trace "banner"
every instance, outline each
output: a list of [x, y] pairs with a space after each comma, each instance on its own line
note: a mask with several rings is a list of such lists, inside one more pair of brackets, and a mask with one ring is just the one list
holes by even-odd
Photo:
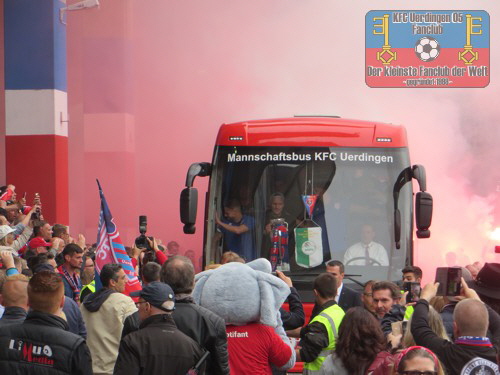
[[122, 242], [110, 211], [98, 180], [97, 181], [101, 202], [101, 206], [98, 230], [97, 239], [97, 245], [95, 261], [96, 270], [99, 274], [105, 264], [112, 263], [120, 264], [123, 268], [128, 279], [124, 293], [128, 295], [133, 291], [142, 289], [134, 268]]
[[447, 87], [487, 87], [490, 81], [490, 16], [485, 10], [377, 10], [366, 13], [366, 51], [365, 74], [366, 84], [370, 87], [440, 88]]
[[323, 263], [322, 231], [321, 227], [311, 227], [309, 228], [295, 228], [294, 232], [296, 244], [295, 248], [296, 252], [296, 262], [299, 266], [307, 268], [315, 267]]
[[303, 203], [306, 209], [307, 214], [309, 218], [312, 218], [313, 210], [314, 212], [314, 207], [316, 203], [318, 196], [316, 195], [302, 195], [302, 197]]

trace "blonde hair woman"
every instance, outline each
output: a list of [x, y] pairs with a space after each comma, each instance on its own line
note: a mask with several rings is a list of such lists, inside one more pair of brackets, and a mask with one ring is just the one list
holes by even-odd
[[[429, 326], [433, 332], [437, 334], [440, 337], [446, 340], [451, 341], [447, 334], [442, 320], [440, 314], [431, 306], [429, 306], [429, 310], [428, 317]], [[413, 337], [409, 328], [411, 325], [411, 317], [407, 324], [407, 328], [402, 341], [403, 348], [407, 348], [416, 345], [415, 341]]]

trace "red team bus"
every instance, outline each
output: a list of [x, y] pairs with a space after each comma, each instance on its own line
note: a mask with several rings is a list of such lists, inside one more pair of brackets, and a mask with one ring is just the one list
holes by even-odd
[[[218, 263], [223, 252], [229, 250], [241, 253], [248, 262], [257, 257], [269, 257], [274, 268], [282, 270], [291, 277], [304, 302], [313, 302], [312, 283], [314, 277], [325, 270], [325, 262], [331, 259], [344, 261], [347, 286], [350, 280], [359, 285], [369, 280], [400, 280], [402, 267], [413, 264], [413, 228], [415, 219], [417, 238], [430, 237], [429, 229], [432, 213], [432, 197], [426, 191], [425, 169], [421, 166], [410, 164], [405, 127], [381, 123], [317, 116], [249, 121], [222, 125], [217, 136], [212, 162], [191, 164], [187, 174], [186, 187], [181, 194], [181, 217], [185, 233], [194, 233], [198, 195], [193, 183], [196, 176], [209, 176], [210, 180], [205, 205], [203, 264]], [[229, 211], [240, 205], [244, 224], [250, 229], [243, 234], [236, 236], [220, 232], [217, 221], [229, 206]], [[414, 200], [412, 179], [418, 181], [419, 191], [415, 196], [415, 216], [413, 216]], [[367, 242], [375, 243], [376, 249], [367, 255], [363, 246]]]
[[[331, 259], [345, 261], [346, 274], [353, 274], [358, 282], [363, 283], [370, 279], [400, 280], [402, 267], [413, 263], [413, 198], [412, 179], [417, 179], [420, 191], [415, 197], [417, 237], [428, 238], [432, 212], [432, 197], [426, 191], [425, 169], [421, 166], [410, 164], [406, 132], [402, 126], [334, 117], [295, 117], [280, 119], [249, 121], [222, 125], [217, 136], [212, 163], [196, 163], [191, 165], [187, 175], [186, 186], [181, 195], [181, 217], [185, 233], [194, 233], [197, 208], [197, 189], [192, 186], [196, 176], [210, 176], [209, 189], [206, 196], [203, 264], [217, 263], [223, 251], [240, 249], [228, 247], [216, 224], [216, 216], [221, 217], [228, 202], [239, 202], [243, 215], [250, 217], [250, 229], [245, 238], [253, 248], [243, 254], [248, 261], [261, 256], [273, 257], [273, 237], [268, 222], [282, 215], [286, 223], [287, 242], [273, 265], [289, 274], [294, 281], [310, 281], [312, 276], [325, 270], [324, 263]], [[380, 254], [368, 260], [356, 247], [367, 236], [380, 246]], [[281, 201], [281, 215], [272, 209], [272, 201]]]

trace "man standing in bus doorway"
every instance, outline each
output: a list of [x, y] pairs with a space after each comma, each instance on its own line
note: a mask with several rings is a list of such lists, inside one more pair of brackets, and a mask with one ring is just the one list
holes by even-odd
[[217, 242], [223, 235], [225, 250], [233, 251], [237, 253], [247, 261], [255, 260], [256, 256], [254, 237], [255, 219], [251, 216], [242, 214], [241, 203], [235, 199], [230, 199], [224, 206], [224, 218], [220, 219], [218, 215], [216, 215], [216, 222], [220, 231], [216, 234], [215, 238]]
[[275, 219], [284, 219], [288, 226], [288, 249], [294, 248], [293, 233], [296, 224], [296, 220], [285, 208], [285, 195], [279, 192], [276, 192], [271, 195], [269, 202], [270, 208], [266, 211], [264, 232], [262, 240], [262, 245], [261, 256], [269, 260], [270, 260], [270, 256], [272, 244], [272, 226], [271, 221]]
[[351, 265], [358, 266], [363, 266], [367, 265], [372, 266], [389, 266], [389, 261], [387, 252], [383, 245], [373, 241], [375, 237], [375, 232], [372, 226], [367, 224], [362, 226], [362, 241], [355, 244], [348, 248], [344, 256], [344, 263], [346, 267]]

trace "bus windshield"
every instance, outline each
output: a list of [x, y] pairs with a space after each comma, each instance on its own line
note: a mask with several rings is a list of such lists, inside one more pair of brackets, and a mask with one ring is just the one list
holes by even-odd
[[401, 190], [398, 203], [401, 214], [401, 248], [396, 250], [394, 239], [394, 211], [393, 188], [399, 173], [410, 165], [407, 148], [282, 147], [218, 146], [215, 150], [207, 211], [206, 234], [206, 263], [219, 262], [223, 251], [234, 251], [249, 261], [259, 257], [267, 257], [275, 268], [297, 276], [322, 273], [328, 260], [339, 260], [344, 263], [346, 275], [352, 275], [361, 283], [371, 279], [397, 280], [405, 264], [411, 247], [412, 206], [412, 184], [406, 184]]

